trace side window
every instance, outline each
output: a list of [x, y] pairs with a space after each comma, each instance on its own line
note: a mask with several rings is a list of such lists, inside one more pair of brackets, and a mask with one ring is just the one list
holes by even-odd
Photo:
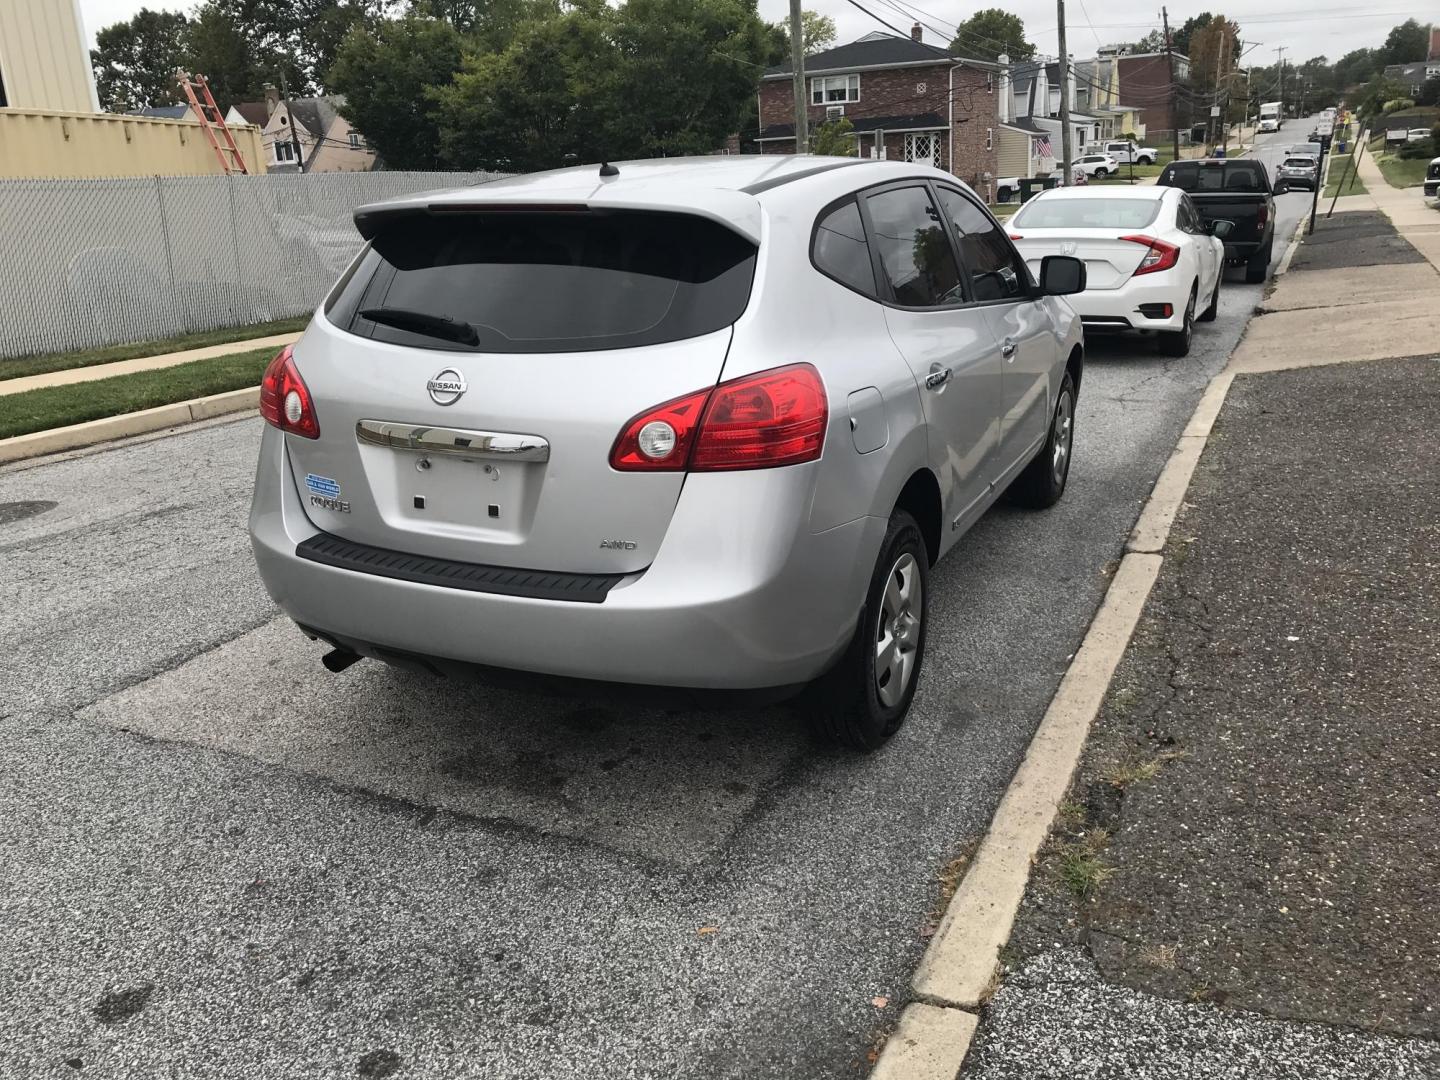
[[994, 222], [972, 201], [954, 190], [942, 187], [938, 190], [942, 206], [956, 229], [964, 262], [971, 279], [971, 292], [976, 301], [992, 301], [1019, 297], [1023, 292], [1024, 272], [1008, 239]]
[[812, 257], [817, 269], [840, 282], [869, 296], [876, 296], [876, 287], [870, 250], [865, 237], [857, 205], [853, 199], [829, 212], [818, 222], [813, 242]]
[[872, 227], [872, 238], [896, 302], [903, 305], [929, 307], [953, 305], [964, 301], [958, 265], [942, 222], [924, 187], [916, 186], [888, 190], [868, 197], [867, 205]]

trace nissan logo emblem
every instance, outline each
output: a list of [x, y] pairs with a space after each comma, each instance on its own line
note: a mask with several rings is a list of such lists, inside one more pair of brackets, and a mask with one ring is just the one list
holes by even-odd
[[432, 400], [438, 405], [447, 406], [456, 402], [467, 391], [467, 384], [463, 374], [453, 369], [443, 369], [427, 382], [427, 389]]

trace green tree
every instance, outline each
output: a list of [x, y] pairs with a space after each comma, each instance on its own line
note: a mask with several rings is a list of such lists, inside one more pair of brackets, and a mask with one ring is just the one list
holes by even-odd
[[748, 104], [753, 101], [768, 37], [753, 0], [629, 0], [615, 12], [613, 39], [619, 59], [612, 85], [616, 95], [607, 125], [609, 152], [617, 156], [662, 156], [707, 153], [721, 147], [729, 135], [739, 129]]
[[848, 118], [842, 117], [835, 121], [824, 123], [815, 128], [811, 135], [811, 152], [817, 155], [855, 157], [858, 152], [857, 140], [853, 137], [854, 125]]
[[996, 7], [978, 11], [957, 27], [957, 33], [950, 46], [952, 51], [972, 58], [994, 61], [1003, 53], [1008, 55], [1011, 61], [1031, 60], [1035, 55], [1036, 47], [1026, 40], [1023, 19], [1008, 11]]
[[437, 90], [448, 87], [462, 63], [462, 36], [449, 22], [409, 17], [352, 28], [343, 42], [327, 78], [327, 86], [346, 97], [342, 113], [360, 131], [390, 169], [436, 169], [440, 156], [440, 106], [435, 96]]
[[1342, 91], [1354, 86], [1367, 82], [1381, 71], [1382, 65], [1377, 51], [1367, 48], [1360, 48], [1346, 54], [1333, 66], [1336, 82]]
[[[1208, 12], [1203, 12], [1197, 15], [1189, 17], [1172, 35], [1172, 43], [1175, 51], [1190, 58], [1191, 52], [1192, 38], [1196, 31], [1209, 25], [1213, 16]], [[1163, 35], [1159, 47], [1163, 49]]]
[[[833, 46], [837, 33], [835, 23], [831, 17], [807, 10], [801, 10], [802, 32], [806, 56]], [[765, 48], [762, 62], [765, 67], [771, 67], [790, 61], [790, 38], [788, 22], [777, 22], [763, 25]]]
[[837, 35], [836, 26], [833, 17], [802, 9], [801, 16], [802, 37], [805, 55], [810, 55], [824, 50], [833, 45]]
[[609, 33], [615, 16], [601, 5], [522, 25], [504, 51], [464, 55], [463, 68], [448, 85], [438, 85], [429, 92], [437, 107], [442, 159], [454, 167], [531, 171], [562, 165], [569, 154], [586, 161], [625, 154], [607, 150], [605, 135], [615, 97], [613, 82], [620, 60]]
[[143, 7], [129, 20], [106, 27], [97, 33], [95, 49], [90, 53], [101, 107], [107, 111], [120, 112], [172, 103], [182, 98], [175, 76], [176, 69], [187, 66], [185, 42], [189, 21], [181, 12], [155, 11]]
[[558, 16], [562, 10], [561, 0], [409, 0], [410, 13], [421, 17], [446, 21], [462, 33], [478, 52], [500, 51], [509, 44], [520, 27], [528, 22]]
[[1381, 49], [1382, 65], [1412, 63], [1425, 60], [1428, 51], [1429, 37], [1429, 27], [1420, 24], [1412, 18], [1392, 28]]

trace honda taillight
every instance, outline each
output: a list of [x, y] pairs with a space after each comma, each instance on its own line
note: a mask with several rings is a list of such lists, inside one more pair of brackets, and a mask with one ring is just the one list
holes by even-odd
[[1175, 266], [1178, 262], [1179, 250], [1177, 246], [1158, 239], [1143, 235], [1132, 235], [1119, 238], [1123, 241], [1141, 244], [1149, 249], [1133, 274], [1139, 275], [1166, 270]]
[[611, 466], [620, 471], [725, 471], [776, 467], [814, 460], [822, 453], [829, 406], [818, 372], [810, 364], [797, 364], [742, 377], [661, 405], [634, 418], [625, 427], [611, 452]]
[[319, 438], [319, 429], [312, 398], [293, 361], [292, 348], [286, 345], [268, 365], [262, 379], [260, 397], [260, 411], [264, 420], [282, 431], [312, 439]]

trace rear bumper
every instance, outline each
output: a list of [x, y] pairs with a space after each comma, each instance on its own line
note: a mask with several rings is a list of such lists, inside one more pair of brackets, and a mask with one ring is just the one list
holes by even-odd
[[[1183, 315], [1191, 282], [1181, 280], [1179, 275], [1164, 273], [1133, 278], [1119, 288], [1111, 290], [1089, 290], [1067, 298], [1087, 330], [1179, 330], [1183, 328]], [[1141, 312], [1140, 307], [1167, 303], [1172, 306], [1172, 316], [1168, 318], [1150, 318]]]
[[817, 534], [808, 531], [810, 467], [690, 476], [653, 565], [614, 584], [599, 603], [478, 592], [380, 576], [298, 557], [297, 546], [320, 533], [303, 512], [281, 434], [265, 428], [249, 527], [259, 574], [273, 599], [297, 623], [346, 647], [391, 659], [395, 653], [456, 663], [580, 679], [704, 689], [756, 689], [801, 684], [821, 674], [850, 640], [886, 526], [884, 519], [864, 517]]

